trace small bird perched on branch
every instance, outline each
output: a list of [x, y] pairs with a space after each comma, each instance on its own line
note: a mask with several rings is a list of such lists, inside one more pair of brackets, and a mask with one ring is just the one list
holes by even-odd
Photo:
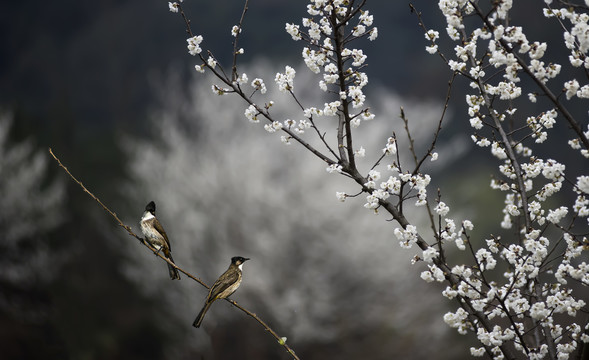
[[[141, 230], [149, 244], [159, 251], [163, 252], [164, 256], [172, 262], [174, 262], [171, 253], [171, 248], [169, 240], [166, 233], [158, 220], [155, 216], [155, 212], [156, 206], [153, 200], [146, 205], [145, 210], [140, 222]], [[167, 263], [171, 280], [177, 279], [180, 280], [180, 276], [178, 270], [171, 265]]]
[[228, 269], [218, 278], [210, 289], [206, 300], [204, 306], [193, 323], [194, 327], [199, 328], [207, 311], [214, 301], [218, 299], [223, 299], [228, 297], [236, 291], [242, 280], [242, 269], [243, 263], [250, 259], [239, 256], [231, 258], [231, 263]]

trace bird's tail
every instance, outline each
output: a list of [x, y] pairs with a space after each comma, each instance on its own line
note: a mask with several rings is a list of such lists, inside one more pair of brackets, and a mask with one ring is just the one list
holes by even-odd
[[[172, 280], [176, 279], [180, 280], [180, 276], [178, 270], [175, 268], [170, 264], [168, 264], [169, 273], [170, 277]], [[174, 263], [175, 263], [171, 255], [171, 253], [169, 253], [167, 257], [168, 257], [168, 259]]]
[[207, 301], [204, 306], [199, 313], [193, 323], [193, 326], [197, 328], [199, 328], [203, 320], [205, 315], [212, 303]]

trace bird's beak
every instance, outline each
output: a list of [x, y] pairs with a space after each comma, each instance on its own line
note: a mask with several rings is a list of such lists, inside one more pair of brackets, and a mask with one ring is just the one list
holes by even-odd
[[250, 260], [250, 258], [244, 258], [243, 262], [244, 260], [244, 262], [248, 260]]

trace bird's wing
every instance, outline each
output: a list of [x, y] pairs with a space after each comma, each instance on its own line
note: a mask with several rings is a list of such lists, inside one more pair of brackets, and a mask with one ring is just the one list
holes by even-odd
[[[213, 301], [217, 299], [219, 295], [223, 293], [228, 288], [236, 283], [239, 279], [239, 271], [235, 271], [238, 270], [230, 268], [223, 274], [219, 277], [212, 287], [209, 294], [208, 301]], [[225, 296], [231, 295], [230, 293]]]
[[157, 218], [156, 218], [154, 222], [154, 226], [157, 231], [163, 236], [165, 241], [167, 245], [169, 250], [171, 250], [171, 248], [169, 240], [165, 231]]

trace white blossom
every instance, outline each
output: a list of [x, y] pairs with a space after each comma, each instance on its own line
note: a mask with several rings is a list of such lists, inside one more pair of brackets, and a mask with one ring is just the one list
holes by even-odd
[[242, 29], [239, 26], [235, 25], [234, 25], [231, 30], [231, 34], [233, 37], [237, 37], [237, 35], [241, 33]]
[[333, 101], [335, 102], [326, 103], [324, 104], [323, 115], [326, 116], [333, 116], [337, 115], [338, 108], [341, 106], [341, 101]]
[[189, 51], [189, 54], [194, 56], [201, 53], [202, 49], [200, 47], [201, 42], [202, 44], [203, 38], [201, 35], [197, 35], [199, 36], [194, 36], [186, 40], [188, 44], [187, 46]]
[[179, 4], [176, 2], [169, 2], [168, 1], [169, 11], [174, 13], [178, 13], [179, 9]]
[[565, 82], [564, 86], [566, 90], [566, 96], [567, 100], [569, 100], [574, 96], [576, 95], [578, 90], [580, 86], [577, 80], [573, 79], [566, 82]]
[[432, 45], [429, 45], [425, 47], [426, 51], [430, 54], [434, 54], [438, 52], [438, 45], [436, 44]]
[[445, 203], [440, 201], [436, 206], [434, 209], [434, 210], [438, 215], [442, 216], [446, 216], [448, 213], [450, 209]]
[[341, 173], [342, 171], [342, 166], [336, 163], [331, 163], [326, 169], [327, 172], [330, 173], [335, 173], [333, 172]]
[[286, 65], [284, 73], [277, 73], [275, 77], [275, 81], [279, 88], [280, 92], [288, 92], [293, 90], [294, 86], [294, 78], [297, 72], [291, 67]]
[[579, 191], [589, 195], [589, 176], [581, 176], [577, 177], [576, 187]]
[[213, 57], [209, 56], [207, 60], [207, 65], [210, 67], [214, 69], [216, 67], [217, 63], [217, 62]]
[[264, 125], [264, 129], [270, 133], [274, 133], [277, 131], [281, 130], [283, 127], [282, 123], [281, 123], [277, 121], [273, 121], [272, 123]]
[[439, 256], [439, 252], [436, 248], [429, 246], [431, 247], [429, 247], [423, 251], [423, 260], [428, 263], [432, 263], [434, 259], [438, 257]]
[[375, 41], [378, 36], [378, 29], [375, 27], [374, 27], [370, 30], [370, 34], [368, 38], [371, 41]]
[[265, 85], [264, 81], [260, 78], [255, 78], [250, 84], [255, 90], [260, 91], [261, 94], [265, 94], [267, 91], [266, 85]]
[[291, 35], [292, 39], [296, 41], [301, 40], [302, 38], [299, 29], [299, 25], [295, 25], [293, 24], [287, 23], [285, 27], [286, 30], [289, 35]]
[[549, 212], [547, 216], [546, 217], [547, 220], [553, 223], [558, 223], [567, 215], [568, 211], [567, 207], [563, 206], [553, 210], [549, 210]]
[[439, 37], [439, 32], [432, 29], [429, 29], [425, 34], [425, 38], [428, 40], [432, 41], [432, 42], [436, 41]]
[[200, 73], [204, 73], [205, 72], [205, 68], [206, 68], [205, 64], [200, 64], [202, 65], [195, 65], [195, 70]]
[[259, 121], [258, 117], [259, 113], [255, 106], [254, 105], [250, 105], [245, 111], [245, 115], [248, 120], [253, 123], [258, 123]]
[[400, 242], [400, 247], [407, 249], [411, 248], [413, 243], [417, 242], [417, 228], [413, 225], [407, 225], [405, 229], [401, 228], [397, 228], [393, 231], [395, 235]]
[[382, 150], [382, 152], [386, 155], [392, 155], [396, 154], [397, 150], [396, 138], [394, 137], [389, 137], [386, 145]]

